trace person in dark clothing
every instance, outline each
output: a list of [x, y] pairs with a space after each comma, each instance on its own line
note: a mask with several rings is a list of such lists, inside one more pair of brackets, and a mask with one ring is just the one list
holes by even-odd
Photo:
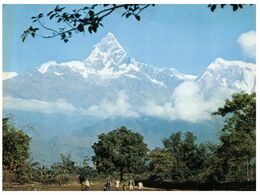
[[112, 185], [111, 180], [110, 182], [110, 178], [108, 178], [106, 182], [106, 191], [111, 191]]
[[84, 191], [85, 189], [85, 185], [84, 184], [86, 180], [84, 175], [82, 174], [80, 174], [79, 177], [79, 182], [81, 185], [81, 191]]

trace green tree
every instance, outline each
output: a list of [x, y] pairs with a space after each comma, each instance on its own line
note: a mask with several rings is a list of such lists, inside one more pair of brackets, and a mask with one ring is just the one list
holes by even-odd
[[252, 170], [255, 170], [256, 144], [256, 94], [237, 93], [232, 95], [232, 100], [227, 99], [224, 106], [219, 108], [218, 111], [213, 113], [213, 115], [219, 115], [225, 117], [225, 121], [223, 129], [221, 131], [220, 139], [220, 143], [216, 151], [216, 154], [218, 162], [218, 169], [221, 174], [219, 174], [219, 179], [231, 181], [249, 180], [252, 179]]
[[64, 182], [69, 180], [69, 176], [72, 175], [78, 174], [79, 172], [79, 167], [77, 166], [75, 161], [71, 159], [73, 158], [71, 156], [69, 153], [68, 155], [60, 154], [61, 160], [61, 162], [54, 163], [51, 167], [52, 170], [55, 176], [59, 177], [60, 183], [61, 185], [61, 182]]
[[155, 148], [157, 149], [152, 150], [148, 157], [149, 161], [149, 169], [151, 172], [151, 179], [156, 180], [168, 180], [172, 178], [172, 170], [173, 172], [175, 165], [176, 167], [176, 160], [172, 154], [169, 150], [165, 149]]
[[103, 133], [98, 136], [99, 141], [92, 146], [94, 150], [95, 154], [93, 157], [93, 161], [95, 166], [98, 171], [103, 173], [110, 174], [114, 172], [120, 172], [120, 178], [122, 181], [124, 173], [131, 173], [138, 172], [143, 170], [145, 165], [145, 157], [148, 150], [146, 145], [143, 141], [143, 136], [130, 130], [125, 127], [120, 128], [112, 131], [106, 134]]
[[83, 159], [82, 166], [81, 166], [79, 171], [81, 176], [85, 177], [83, 178], [88, 178], [97, 176], [97, 173], [95, 169], [89, 165], [89, 161], [91, 159], [87, 156], [84, 156]]
[[15, 174], [16, 176], [16, 180], [21, 183], [28, 181], [28, 177], [27, 173], [30, 168], [28, 161], [29, 157], [29, 153], [30, 145], [31, 138], [20, 129], [17, 129], [12, 122], [10, 118], [11, 117], [7, 117], [2, 119], [3, 127], [3, 167], [4, 171], [7, 171]]
[[206, 170], [206, 165], [208, 161], [207, 160], [210, 154], [207, 144], [196, 144], [196, 137], [190, 132], [186, 132], [183, 138], [181, 132], [177, 132], [172, 134], [169, 138], [163, 140], [164, 146], [168, 151], [170, 151], [173, 158], [175, 162], [173, 168], [171, 172], [173, 181], [184, 182], [188, 180], [195, 180], [202, 179], [203, 175], [203, 171]]

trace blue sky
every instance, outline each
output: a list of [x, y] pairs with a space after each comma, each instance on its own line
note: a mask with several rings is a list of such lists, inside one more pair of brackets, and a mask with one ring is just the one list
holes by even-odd
[[[141, 15], [140, 23], [133, 18], [126, 19], [121, 17], [122, 12], [118, 12], [110, 16], [104, 20], [104, 28], [99, 28], [98, 33], [90, 35], [74, 34], [70, 42], [66, 44], [58, 39], [29, 38], [25, 43], [22, 43], [20, 36], [24, 29], [30, 26], [31, 17], [41, 12], [46, 13], [56, 5], [3, 5], [3, 70], [16, 72], [20, 74], [47, 61], [54, 60], [58, 62], [77, 60], [81, 60], [86, 58], [95, 44], [109, 32], [112, 32], [130, 56], [142, 62], [151, 64], [160, 67], [174, 67], [182, 73], [199, 74], [214, 60], [219, 57], [229, 60], [241, 60], [255, 63], [255, 59], [244, 53], [237, 40], [239, 36], [243, 33], [251, 31], [255, 31], [255, 6], [246, 6], [242, 11], [233, 12], [229, 6], [223, 10], [217, 9], [213, 14], [207, 7], [207, 5], [159, 5], [146, 9]], [[67, 6], [68, 10], [72, 7]]]

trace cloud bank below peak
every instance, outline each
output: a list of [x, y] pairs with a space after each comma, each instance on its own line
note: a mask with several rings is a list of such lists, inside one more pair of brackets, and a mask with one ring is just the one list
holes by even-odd
[[2, 72], [2, 80], [5, 80], [10, 79], [18, 75], [16, 72]]
[[55, 101], [46, 101], [34, 99], [30, 99], [16, 98], [9, 96], [3, 97], [4, 105], [4, 109], [11, 110], [16, 110], [33, 112], [37, 112], [41, 113], [50, 114], [56, 113], [69, 115], [72, 114], [77, 114], [89, 116], [94, 116], [100, 118], [105, 118], [111, 116], [137, 117], [139, 117], [139, 113], [133, 110], [132, 106], [128, 102], [128, 97], [124, 91], [120, 91], [117, 95], [116, 101], [109, 101], [105, 97], [99, 105], [92, 105], [87, 108], [76, 107], [64, 99], [59, 99]]
[[217, 108], [224, 104], [224, 97], [229, 97], [232, 92], [228, 89], [223, 88], [215, 92], [211, 97], [206, 99], [203, 95], [200, 86], [194, 81], [185, 81], [175, 88], [172, 95], [171, 100], [163, 104], [159, 104], [156, 102], [151, 100], [147, 100], [146, 104], [140, 107], [135, 107], [134, 105], [130, 105], [128, 96], [124, 90], [118, 92], [114, 101], [104, 98], [99, 105], [92, 105], [87, 108], [76, 107], [63, 99], [59, 99], [53, 102], [44, 101], [32, 99], [28, 99], [14, 98], [9, 96], [4, 98], [4, 108], [6, 109], [45, 113], [57, 113], [69, 115], [70, 114], [78, 114], [88, 116], [93, 116], [99, 118], [104, 118], [113, 116], [117, 116], [129, 118], [134, 118], [142, 116], [140, 115], [145, 115], [162, 118], [169, 120], [182, 120], [195, 123], [201, 121], [210, 119], [211, 113], [217, 110]]
[[180, 84], [174, 91], [171, 100], [162, 105], [157, 104], [154, 102], [148, 102], [146, 106], [142, 110], [143, 113], [150, 116], [162, 117], [171, 120], [182, 120], [192, 122], [197, 122], [210, 119], [211, 113], [217, 110], [217, 108], [224, 104], [224, 97], [230, 97], [231, 93], [230, 89], [226, 89], [222, 88], [223, 89], [217, 91], [209, 98], [205, 98], [201, 91], [200, 87], [196, 82], [192, 81], [187, 81]]

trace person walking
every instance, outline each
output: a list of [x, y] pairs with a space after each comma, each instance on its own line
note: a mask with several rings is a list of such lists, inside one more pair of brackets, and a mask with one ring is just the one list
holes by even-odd
[[106, 191], [111, 191], [112, 185], [111, 180], [110, 182], [110, 178], [108, 178], [106, 182]]
[[123, 191], [126, 191], [126, 186], [128, 186], [124, 183], [122, 187]]
[[120, 184], [120, 180], [118, 179], [116, 179], [115, 182], [115, 187], [116, 191], [119, 191]]
[[86, 179], [85, 184], [85, 190], [88, 191], [89, 191], [90, 187], [90, 183], [88, 179]]
[[86, 180], [83, 174], [80, 174], [79, 177], [79, 182], [81, 186], [81, 191], [84, 191], [85, 189], [85, 180]]
[[134, 186], [135, 184], [133, 179], [131, 178], [129, 181], [129, 190], [132, 191], [134, 190]]

